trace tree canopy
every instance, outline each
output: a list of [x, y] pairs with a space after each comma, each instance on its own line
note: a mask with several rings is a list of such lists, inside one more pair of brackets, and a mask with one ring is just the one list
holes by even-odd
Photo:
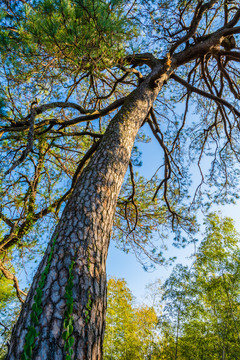
[[104, 347], [104, 359], [142, 359], [152, 353], [152, 347], [154, 343], [154, 330], [156, 329], [157, 321], [157, 317], [154, 308], [146, 305], [138, 306], [139, 307], [134, 306], [134, 301], [133, 296], [125, 281], [122, 279], [118, 279], [110, 278], [108, 282], [108, 308], [106, 322], [106, 329]]
[[[133, 247], [138, 257], [143, 247], [153, 261], [160, 259], [154, 245], [147, 251], [147, 244], [142, 242], [142, 237], [150, 240], [152, 231], [159, 229], [161, 225], [178, 224], [190, 232], [194, 227], [193, 218], [189, 219], [187, 196], [189, 181], [189, 162], [196, 161], [199, 171], [201, 185], [197, 188], [192, 208], [198, 204], [204, 191], [211, 201], [225, 202], [237, 196], [236, 184], [238, 169], [234, 165], [238, 160], [238, 62], [239, 54], [235, 48], [238, 41], [238, 10], [234, 2], [214, 1], [169, 2], [159, 1], [138, 2], [118, 1], [41, 1], [3, 1], [1, 16], [1, 132], [2, 156], [1, 225], [3, 229], [2, 250], [35, 243], [37, 229], [43, 230], [46, 225], [45, 217], [51, 219], [56, 218], [73, 189], [76, 181], [89, 158], [96, 149], [110, 119], [110, 114], [123, 105], [126, 96], [144, 79], [148, 72], [146, 65], [151, 67], [166, 56], [186, 52], [186, 61], [172, 75], [146, 121], [160, 145], [160, 155], [165, 169], [147, 183], [140, 177], [134, 177], [135, 168], [139, 163], [139, 152], [137, 148], [133, 151], [128, 176], [119, 199], [115, 222], [115, 236], [122, 240], [122, 247], [126, 249]], [[192, 49], [208, 38], [216, 36], [223, 33], [207, 53], [201, 52], [188, 61]], [[188, 119], [187, 114], [189, 107], [201, 114], [201, 121]], [[138, 141], [147, 141], [145, 126], [138, 136]], [[186, 104], [182, 114], [176, 105], [179, 101]], [[204, 172], [206, 165], [212, 155], [211, 165]], [[211, 184], [211, 195], [205, 185]], [[188, 150], [190, 157], [182, 156]]]
[[[1, 198], [0, 221], [2, 238], [0, 242], [0, 268], [6, 279], [13, 282], [19, 299], [23, 302], [25, 296], [14, 273], [22, 258], [30, 260], [36, 255], [40, 259], [49, 231], [63, 216], [63, 208], [66, 214], [81, 182], [90, 183], [84, 176], [91, 170], [92, 193], [96, 195], [99, 180], [105, 197], [112, 199], [111, 211], [101, 210], [102, 228], [112, 228], [112, 214], [115, 210], [113, 238], [124, 251], [133, 251], [144, 264], [164, 262], [164, 253], [155, 240], [157, 231], [163, 240], [170, 226], [175, 232], [174, 245], [179, 246], [193, 240], [197, 225], [194, 212], [200, 207], [206, 212], [212, 202], [223, 204], [238, 198], [239, 154], [239, 58], [240, 8], [237, 0], [150, 1], [104, 0], [3, 0], [0, 15], [0, 82], [1, 137], [0, 194]], [[149, 134], [157, 140], [162, 164], [150, 180], [137, 175], [136, 169], [141, 163], [139, 143], [149, 141]], [[93, 200], [86, 201], [85, 205], [78, 206], [78, 212], [91, 217], [90, 223], [94, 224]], [[120, 189], [126, 169], [125, 162], [129, 168], [118, 200], [113, 199]], [[196, 185], [195, 190], [189, 189], [192, 181]], [[118, 181], [117, 190], [112, 187]], [[110, 236], [110, 229], [105, 235]]]
[[206, 228], [203, 240], [196, 254], [192, 267], [183, 266], [179, 264], [174, 270], [163, 286], [163, 298], [165, 306], [160, 323], [163, 339], [169, 339], [168, 345], [163, 346], [163, 351], [170, 359], [201, 359], [205, 358], [212, 359], [218, 358], [231, 359], [237, 359], [239, 351], [239, 322], [240, 318], [239, 305], [239, 293], [240, 289], [239, 276], [239, 235], [236, 231], [232, 219], [226, 217], [224, 218], [213, 212], [207, 218], [205, 222]]
[[176, 265], [169, 277], [160, 288], [154, 283], [149, 285], [150, 295], [155, 298], [157, 289], [158, 293], [153, 306], [145, 305], [140, 306], [135, 303], [131, 292], [124, 280], [111, 278], [108, 283], [108, 306], [104, 347], [104, 359], [150, 359], [169, 360], [234, 359], [238, 359], [239, 349], [239, 323], [240, 319], [239, 302], [240, 281], [239, 272], [239, 235], [234, 226], [233, 220], [216, 213], [211, 213], [205, 219], [204, 236], [190, 266]]

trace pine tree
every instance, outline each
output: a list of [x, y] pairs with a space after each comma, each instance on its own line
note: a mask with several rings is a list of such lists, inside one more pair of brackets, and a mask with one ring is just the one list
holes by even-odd
[[[209, 183], [213, 201], [230, 201], [238, 193], [234, 187], [238, 173], [235, 164], [238, 160], [239, 131], [238, 126], [239, 71], [238, 67], [239, 51], [232, 46], [226, 49], [226, 39], [232, 36], [238, 45], [240, 11], [237, 1], [169, 1], [77, 0], [3, 0], [1, 4], [0, 22], [1, 72], [1, 139], [3, 160], [1, 164], [1, 193], [2, 203], [0, 217], [5, 235], [0, 243], [1, 255], [1, 268], [4, 273], [12, 256], [20, 255], [23, 248], [31, 250], [46, 227], [45, 216], [50, 220], [49, 227], [54, 224], [53, 213], [57, 220], [57, 224], [35, 276], [17, 323], [14, 329], [7, 359], [101, 359], [106, 305], [106, 260], [113, 222], [116, 226], [114, 235], [127, 252], [131, 247], [139, 258], [142, 254], [154, 262], [163, 262], [162, 253], [152, 242], [153, 231], [171, 224], [176, 233], [176, 244], [185, 244], [186, 240], [180, 237], [179, 228], [192, 233], [195, 226], [194, 214], [189, 214], [188, 191], [189, 180], [187, 154], [197, 162], [202, 180], [195, 194], [192, 210], [200, 203], [204, 181]], [[143, 180], [135, 181], [134, 168], [140, 158], [134, 143], [137, 137], [144, 140], [142, 129], [147, 124], [160, 146], [164, 172], [150, 182], [144, 191]], [[187, 115], [191, 100], [197, 101], [197, 111], [201, 113], [201, 122], [188, 124]], [[204, 179], [201, 161], [213, 155], [211, 169]], [[185, 109], [182, 117], [170, 107], [185, 99]], [[119, 193], [129, 166], [129, 175], [120, 195]], [[18, 297], [23, 298], [21, 290], [16, 286]]]

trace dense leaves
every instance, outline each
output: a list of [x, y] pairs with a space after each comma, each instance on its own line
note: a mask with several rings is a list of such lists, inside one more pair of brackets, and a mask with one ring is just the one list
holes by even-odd
[[[16, 42], [21, 43], [21, 51], [18, 55], [24, 58], [28, 66], [30, 56], [35, 62], [36, 56], [47, 56], [48, 59], [52, 59], [51, 67], [56, 70], [60, 67], [66, 70], [66, 66], [70, 66], [72, 72], [83, 68], [91, 72], [99, 70], [113, 65], [124, 54], [128, 39], [136, 35], [130, 21], [127, 17], [124, 9], [128, 5], [123, 1], [111, 1], [109, 2], [96, 0], [92, 1], [78, 1], [60, 0], [56, 1], [48, 0], [38, 0], [40, 1], [27, 2], [12, 4], [13, 8], [12, 15], [7, 11], [2, 10], [2, 20], [5, 26], [2, 31], [3, 38], [9, 47], [13, 45], [18, 52]], [[10, 20], [11, 22], [14, 13], [14, 28], [8, 26]], [[14, 54], [10, 55], [14, 58]]]
[[133, 296], [130, 290], [127, 286], [126, 281], [122, 279], [117, 279], [111, 278], [108, 282], [108, 307], [106, 323], [106, 330], [104, 346], [104, 359], [141, 359], [150, 358], [155, 340], [154, 332], [157, 324], [157, 317], [153, 308], [145, 305], [138, 307], [134, 306], [134, 301]]
[[162, 352], [168, 354], [168, 359], [175, 359], [178, 353], [177, 359], [185, 360], [196, 359], [237, 359], [240, 350], [239, 339], [239, 332], [240, 310], [239, 305], [240, 285], [239, 260], [240, 262], [239, 236], [234, 227], [232, 219], [222, 218], [216, 214], [211, 214], [207, 219], [205, 237], [196, 254], [196, 259], [191, 268], [180, 266], [176, 267], [165, 284], [163, 298], [166, 302], [165, 308], [161, 321], [162, 336], [170, 341]]
[[222, 217], [218, 214], [212, 213], [206, 218], [204, 238], [194, 257], [194, 261], [191, 267], [177, 265], [173, 270], [170, 276], [160, 289], [158, 282], [148, 286], [154, 307], [144, 306], [138, 307], [134, 306], [134, 299], [124, 280], [110, 279], [108, 283], [108, 304], [107, 323], [105, 343], [105, 359], [153, 359], [168, 360], [237, 359], [240, 350], [239, 343], [240, 305], [239, 301], [240, 291], [240, 270], [239, 266], [240, 258], [239, 242], [240, 236], [236, 231], [232, 219]]
[[[137, 305], [132, 293], [123, 279], [110, 278], [108, 282], [108, 304], [106, 330], [104, 346], [104, 359], [156, 359], [164, 360], [168, 359], [177, 360], [208, 359], [213, 360], [221, 358], [229, 359], [237, 359], [240, 350], [239, 343], [240, 306], [239, 302], [240, 290], [240, 263], [239, 236], [231, 218], [222, 218], [220, 214], [212, 213], [205, 219], [205, 231], [203, 240], [196, 253], [191, 267], [177, 265], [162, 287], [158, 281], [148, 286], [147, 305]], [[12, 292], [5, 281], [1, 302], [1, 306], [6, 306], [6, 296], [8, 300], [7, 306], [11, 307], [10, 303]], [[3, 338], [7, 338], [14, 319], [13, 314], [6, 313], [4, 323], [6, 327]], [[7, 309], [0, 308], [1, 313]]]

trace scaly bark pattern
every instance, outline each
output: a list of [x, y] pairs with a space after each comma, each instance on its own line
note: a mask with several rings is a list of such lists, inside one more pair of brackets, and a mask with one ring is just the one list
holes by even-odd
[[[151, 76], [159, 72], [162, 66], [158, 65], [151, 75], [129, 96], [119, 112], [111, 121], [98, 149], [79, 179], [73, 193], [66, 206], [52, 239], [58, 234], [54, 248], [51, 264], [43, 291], [42, 304], [42, 313], [39, 318], [39, 324], [36, 329], [39, 334], [34, 347], [32, 359], [37, 360], [60, 360], [65, 359], [64, 342], [62, 338], [64, 313], [66, 308], [65, 289], [67, 284], [70, 264], [74, 259], [75, 263], [73, 268], [74, 282], [72, 291], [74, 304], [73, 310], [74, 328], [73, 335], [75, 339], [73, 359], [84, 360], [101, 360], [106, 306], [106, 260], [117, 199], [128, 166], [132, 148], [137, 133], [148, 113], [163, 83], [169, 76], [166, 72], [162, 74], [157, 86], [153, 88], [150, 81]], [[41, 274], [45, 267], [51, 250], [52, 240], [48, 246], [46, 253], [39, 267], [17, 323], [14, 330], [7, 360], [19, 360], [23, 351], [27, 329], [30, 324], [30, 316], [33, 299]]]

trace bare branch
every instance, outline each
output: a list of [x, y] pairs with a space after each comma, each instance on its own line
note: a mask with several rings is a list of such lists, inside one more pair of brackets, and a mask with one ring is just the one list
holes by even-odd
[[69, 136], [89, 136], [93, 138], [100, 138], [104, 135], [103, 134], [95, 133], [89, 131], [75, 132], [64, 132], [60, 130], [53, 130], [49, 132], [52, 134], [59, 134], [60, 137], [64, 136], [68, 137]]
[[8, 226], [12, 228], [14, 226], [13, 222], [9, 219], [0, 211], [0, 219], [2, 219]]
[[[115, 101], [105, 108], [104, 109], [96, 110], [92, 110], [92, 112], [84, 116], [77, 117], [71, 120], [67, 121], [59, 119], [47, 119], [40, 122], [36, 125], [39, 128], [46, 125], [62, 125], [61, 128], [74, 125], [79, 123], [97, 119], [100, 117], [105, 116], [116, 110], [118, 108], [123, 105], [123, 104], [127, 98], [127, 96], [119, 99]], [[20, 122], [17, 126], [6, 127], [2, 127], [0, 130], [5, 131], [3, 132], [12, 131], [22, 131], [28, 128], [28, 123], [24, 122]]]
[[140, 66], [145, 64], [149, 66], [152, 69], [156, 66], [159, 60], [157, 58], [156, 59], [152, 53], [144, 53], [142, 54], [135, 54], [129, 55], [123, 59], [119, 62], [120, 66], [124, 65], [124, 62], [126, 62], [134, 66]]
[[101, 139], [99, 139], [99, 140], [92, 145], [92, 146], [86, 153], [81, 160], [74, 174], [72, 181], [71, 187], [61, 198], [58, 202], [56, 209], [56, 214], [59, 210], [61, 205], [69, 196], [72, 192], [76, 184], [77, 180], [82, 172], [83, 169], [86, 163], [94, 153], [97, 149], [100, 143]]
[[29, 130], [28, 135], [27, 145], [25, 149], [19, 159], [15, 161], [11, 167], [5, 172], [5, 176], [8, 174], [24, 161], [31, 150], [32, 150], [34, 141], [34, 121], [36, 116], [36, 112], [35, 108], [32, 108], [29, 122], [30, 122]]
[[212, 0], [205, 4], [203, 4], [203, 0], [200, 0], [197, 5], [196, 7], [192, 21], [188, 31], [187, 34], [177, 41], [175, 43], [171, 48], [170, 51], [170, 55], [172, 55], [177, 48], [178, 47], [182, 44], [184, 43], [192, 37], [195, 33], [201, 20], [204, 13], [213, 7], [213, 5], [218, 1], [216, 0]]
[[235, 98], [239, 100], [240, 98], [240, 94], [238, 90], [238, 93], [234, 87], [234, 86], [237, 87], [237, 86], [230, 77], [228, 73], [224, 67], [220, 59], [220, 57], [217, 58], [218, 66], [218, 67], [224, 77], [227, 81], [229, 86], [229, 88], [233, 94]]
[[[134, 174], [133, 167], [131, 162], [130, 160], [129, 165], [130, 174], [132, 186], [132, 193], [125, 202], [125, 219], [126, 219], [129, 231], [127, 235], [127, 237], [135, 230], [138, 222], [138, 209], [136, 203], [134, 199], [136, 192], [136, 184], [134, 178]], [[127, 213], [127, 208], [130, 201], [133, 205], [135, 210], [135, 221], [133, 226], [131, 228]]]
[[37, 115], [38, 115], [48, 110], [54, 109], [59, 107], [64, 109], [65, 108], [70, 108], [78, 110], [81, 114], [87, 114], [91, 111], [85, 109], [81, 106], [75, 103], [69, 102], [51, 102], [53, 103], [46, 104], [36, 107], [36, 109]]
[[189, 90], [205, 97], [213, 100], [216, 102], [226, 106], [227, 107], [236, 115], [239, 117], [240, 117], [240, 113], [235, 107], [225, 100], [219, 97], [212, 94], [210, 94], [200, 89], [199, 89], [188, 83], [175, 74], [172, 74], [171, 77], [172, 78], [184, 86]]

